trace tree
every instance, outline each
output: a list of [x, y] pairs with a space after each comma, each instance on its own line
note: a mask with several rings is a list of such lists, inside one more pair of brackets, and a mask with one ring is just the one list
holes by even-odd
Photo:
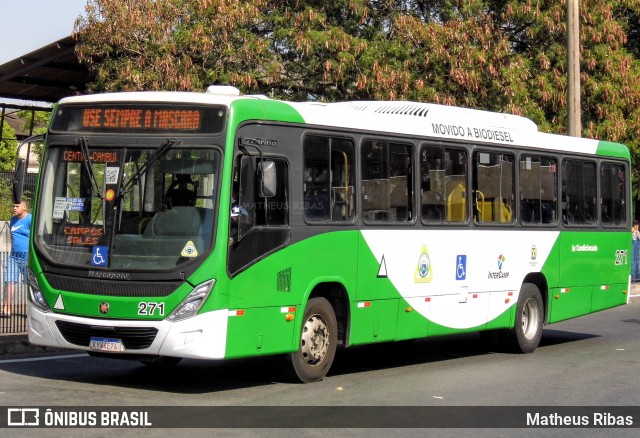
[[[16, 158], [16, 151], [17, 143], [15, 139], [15, 132], [11, 126], [5, 121], [2, 127], [2, 133], [0, 143], [0, 172], [8, 172], [12, 171]], [[0, 176], [0, 220], [7, 220], [11, 218], [12, 212], [12, 205], [11, 189], [9, 184], [4, 177]]]
[[[51, 113], [47, 111], [20, 110], [17, 115], [23, 122], [23, 132], [28, 133], [32, 133], [32, 135], [36, 135], [46, 133], [47, 127]], [[29, 152], [37, 157], [37, 161], [39, 162], [43, 151], [43, 145], [43, 142], [33, 143]], [[30, 161], [33, 159], [30, 156]]]
[[240, 1], [182, 0], [95, 0], [88, 3], [85, 15], [75, 23], [80, 43], [77, 49], [78, 56], [96, 72], [96, 81], [90, 89], [94, 91], [141, 90], [187, 90], [202, 89], [208, 84], [218, 82], [235, 83], [248, 90], [256, 88], [256, 78], [263, 78], [269, 75], [273, 60], [269, 48], [269, 41], [264, 35], [261, 9], [266, 7], [267, 2], [259, 0]]
[[5, 221], [10, 220], [13, 214], [12, 206], [13, 206], [11, 185], [3, 178], [0, 178], [0, 220]]
[[15, 163], [17, 150], [17, 143], [14, 129], [5, 121], [2, 127], [2, 132], [0, 144], [0, 172], [11, 172]]
[[[78, 56], [96, 72], [96, 82], [90, 86], [91, 91], [142, 90], [200, 90], [215, 82], [231, 83], [247, 92], [294, 100], [322, 100], [407, 99], [517, 113], [533, 119], [544, 132], [566, 133], [566, 1], [543, 0], [325, 0], [91, 0], [76, 26]], [[640, 147], [640, 51], [637, 21], [640, 16], [640, 3], [636, 0], [582, 0], [580, 12], [581, 37], [582, 123], [585, 136], [627, 143], [636, 155]]]

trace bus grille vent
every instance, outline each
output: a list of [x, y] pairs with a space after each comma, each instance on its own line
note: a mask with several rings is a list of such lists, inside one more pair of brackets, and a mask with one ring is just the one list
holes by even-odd
[[100, 279], [96, 280], [84, 278], [77, 278], [52, 274], [46, 274], [46, 278], [52, 287], [59, 290], [75, 292], [92, 295], [98, 295], [128, 297], [142, 296], [147, 297], [163, 297], [169, 295], [184, 283], [182, 282], [163, 282], [153, 281], [149, 282], [137, 281], [117, 281], [113, 280], [107, 281]]
[[291, 269], [290, 267], [277, 273], [277, 290], [280, 292], [291, 292]]
[[158, 330], [152, 327], [100, 327], [64, 321], [56, 321], [56, 325], [66, 341], [72, 344], [85, 347], [89, 347], [90, 338], [95, 337], [114, 338], [122, 340], [126, 350], [136, 350], [148, 348], [153, 342], [157, 334]]
[[381, 114], [402, 115], [418, 117], [427, 117], [430, 109], [427, 105], [416, 103], [392, 102], [394, 103], [362, 102], [354, 103], [349, 107], [353, 110], [363, 112], [370, 111]]
[[389, 114], [406, 115], [420, 117], [427, 117], [429, 109], [419, 105], [411, 104], [407, 104], [399, 106], [395, 105], [383, 106], [375, 110], [376, 113]]

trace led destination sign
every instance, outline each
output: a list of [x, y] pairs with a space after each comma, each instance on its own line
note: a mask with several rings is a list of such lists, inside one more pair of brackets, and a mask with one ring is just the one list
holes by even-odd
[[93, 104], [89, 105], [61, 105], [55, 113], [51, 128], [55, 132], [71, 131], [76, 132], [135, 133], [147, 132], [152, 133], [217, 133], [222, 132], [226, 111], [223, 107], [209, 107], [157, 104], [137, 104], [108, 105]]
[[185, 130], [191, 131], [200, 129], [201, 117], [201, 111], [193, 110], [169, 110], [159, 109], [155, 110], [149, 109], [116, 109], [86, 108], [83, 110], [82, 127], [92, 129], [92, 128], [137, 129], [149, 129], [172, 130], [180, 131]]
[[[119, 161], [118, 152], [112, 152], [94, 151], [89, 154], [89, 160], [93, 163], [116, 163]], [[82, 162], [84, 159], [83, 153], [81, 151], [73, 150], [64, 150], [63, 155], [63, 161], [68, 162]]]

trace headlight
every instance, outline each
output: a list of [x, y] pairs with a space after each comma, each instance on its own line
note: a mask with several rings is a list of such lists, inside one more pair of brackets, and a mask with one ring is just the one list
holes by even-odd
[[51, 310], [40, 289], [35, 276], [29, 268], [27, 271], [29, 295], [31, 303], [42, 311], [47, 312]]
[[170, 321], [177, 321], [189, 318], [196, 315], [208, 297], [215, 283], [215, 280], [211, 280], [197, 286], [167, 318]]

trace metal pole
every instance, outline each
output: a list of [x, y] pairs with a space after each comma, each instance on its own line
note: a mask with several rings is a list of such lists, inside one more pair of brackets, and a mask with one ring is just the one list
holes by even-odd
[[[31, 120], [29, 132], [29, 136], [33, 135], [34, 126], [35, 114], [35, 110], [31, 109]], [[28, 144], [28, 145], [26, 161], [26, 171], [28, 174], [29, 165], [29, 161], [31, 150], [31, 143]]]
[[567, 127], [568, 135], [579, 137], [581, 136], [581, 113], [580, 90], [580, 51], [579, 28], [579, 5], [578, 0], [567, 0], [567, 90], [568, 114]]

